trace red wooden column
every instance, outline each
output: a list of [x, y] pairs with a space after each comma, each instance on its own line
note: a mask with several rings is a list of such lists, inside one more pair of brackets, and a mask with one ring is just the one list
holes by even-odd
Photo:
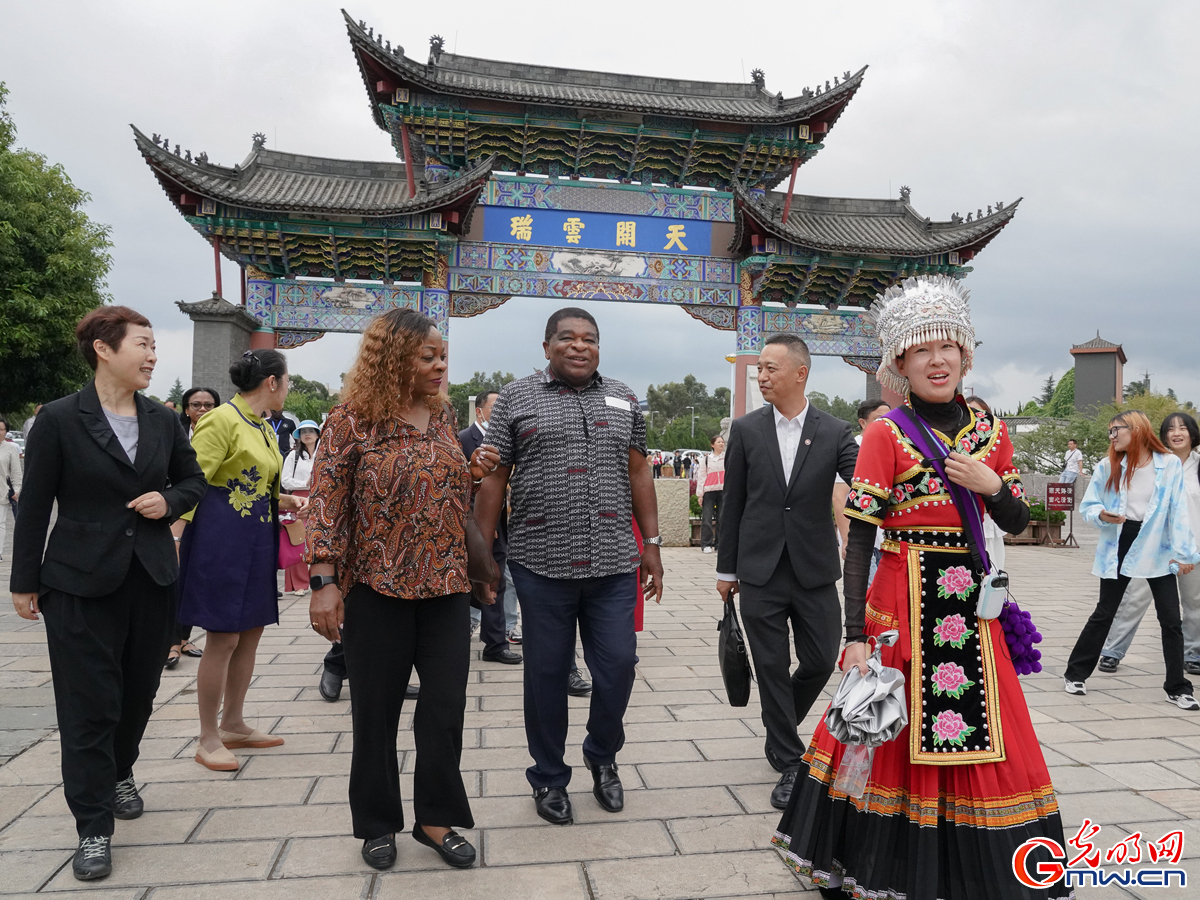
[[222, 282], [220, 244], [220, 238], [214, 235], [213, 242], [214, 255], [215, 277], [215, 289], [217, 296], [223, 297]]

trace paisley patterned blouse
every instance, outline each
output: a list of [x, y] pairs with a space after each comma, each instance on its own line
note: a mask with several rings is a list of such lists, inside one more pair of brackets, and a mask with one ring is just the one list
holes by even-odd
[[384, 595], [410, 599], [425, 599], [470, 591], [467, 570], [465, 523], [470, 510], [471, 476], [459, 442], [453, 412], [444, 408], [432, 414], [425, 434], [399, 418], [372, 426], [360, 420], [351, 407], [341, 403], [332, 409], [322, 432], [312, 476], [305, 559], [310, 563], [333, 563], [336, 567], [339, 588], [343, 594], [360, 581]]

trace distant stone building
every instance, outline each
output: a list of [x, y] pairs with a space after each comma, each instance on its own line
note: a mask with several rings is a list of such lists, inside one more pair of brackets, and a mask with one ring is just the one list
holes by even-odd
[[1121, 399], [1123, 386], [1123, 366], [1127, 361], [1121, 345], [1102, 339], [1097, 331], [1096, 337], [1088, 342], [1073, 346], [1070, 352], [1075, 359], [1075, 390], [1074, 407], [1076, 412], [1085, 413]]

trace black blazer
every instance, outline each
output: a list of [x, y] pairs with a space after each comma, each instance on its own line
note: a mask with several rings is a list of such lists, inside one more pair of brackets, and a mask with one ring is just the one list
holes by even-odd
[[717, 572], [736, 574], [739, 580], [755, 585], [765, 585], [775, 571], [785, 546], [797, 578], [803, 587], [810, 589], [836, 582], [842, 575], [832, 511], [832, 493], [837, 473], [850, 485], [859, 451], [849, 424], [812, 406], [808, 409], [790, 480], [785, 484], [773, 408], [769, 405], [733, 421], [726, 451], [717, 566]]
[[[484, 434], [477, 425], [473, 424], [458, 432], [458, 438], [468, 462], [476, 449], [487, 442]], [[507, 554], [507, 501], [503, 500], [497, 523], [497, 534], [493, 543], [493, 555]]]
[[[44, 406], [29, 440], [20, 516], [15, 528], [11, 584], [12, 592], [39, 592], [49, 588], [84, 597], [99, 597], [113, 592], [126, 579], [134, 553], [157, 584], [169, 585], [178, 578], [178, 562], [169, 523], [195, 506], [207, 490], [207, 482], [176, 413], [141, 395], [135, 395], [139, 432], [136, 460], [130, 463], [103, 411], [93, 382], [80, 391]], [[169, 515], [159, 520], [146, 519], [125, 504], [151, 490], [161, 492], [169, 504]], [[58, 517], [48, 544], [45, 539], [52, 508], [57, 499]]]

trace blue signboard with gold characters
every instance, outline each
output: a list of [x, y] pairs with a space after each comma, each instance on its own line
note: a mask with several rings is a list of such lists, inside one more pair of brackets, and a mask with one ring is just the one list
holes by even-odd
[[501, 207], [486, 207], [483, 238], [486, 242], [601, 250], [707, 256], [711, 254], [711, 222], [607, 213]]

